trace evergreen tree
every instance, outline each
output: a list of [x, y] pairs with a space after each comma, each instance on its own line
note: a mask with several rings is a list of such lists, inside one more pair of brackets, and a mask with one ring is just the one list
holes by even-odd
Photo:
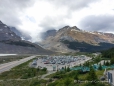
[[101, 55], [97, 56], [94, 60], [95, 63], [97, 63], [101, 61], [101, 56], [99, 56]]
[[72, 80], [67, 77], [64, 81], [64, 85], [67, 86], [69, 86], [71, 84]]
[[78, 77], [78, 73], [77, 71], [74, 77], [74, 80], [77, 80], [78, 83], [79, 78]]
[[[87, 79], [91, 81], [95, 81], [97, 80], [97, 76], [95, 72], [95, 71], [91, 65], [90, 69]], [[93, 83], [94, 83], [95, 82], [93, 82]]]
[[110, 64], [108, 60], [106, 63], [106, 66], [109, 66]]
[[82, 66], [80, 63], [80, 68]]
[[103, 64], [106, 65], [105, 61], [105, 59]]
[[114, 58], [112, 57], [110, 61], [111, 64], [114, 64]]
[[66, 65], [64, 69], [65, 71], [66, 73]]
[[70, 68], [68, 66], [66, 70], [68, 73], [70, 70]]
[[102, 70], [102, 67], [100, 62], [99, 67], [99, 68], [97, 69]]

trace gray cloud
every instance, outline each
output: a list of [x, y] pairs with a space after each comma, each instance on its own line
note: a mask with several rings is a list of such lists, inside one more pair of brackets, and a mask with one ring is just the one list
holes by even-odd
[[88, 7], [89, 4], [95, 2], [99, 0], [60, 0], [62, 1], [56, 0], [47, 0], [49, 1], [53, 4], [58, 8], [60, 7], [61, 9], [61, 6], [65, 6], [68, 7], [69, 10], [76, 10], [86, 7]]
[[19, 16], [23, 13], [25, 9], [33, 5], [34, 4], [34, 0], [0, 0], [0, 20], [2, 21], [8, 25], [12, 26], [16, 26], [21, 24], [21, 22], [19, 18]]
[[94, 31], [92, 30], [97, 31], [110, 32], [112, 32], [110, 31], [114, 32], [114, 15], [102, 15], [98, 16], [90, 15], [92, 16], [88, 16], [83, 19], [80, 23], [81, 28], [87, 30]]
[[66, 17], [70, 15], [67, 15], [65, 16], [61, 16], [55, 17], [47, 16], [42, 20], [40, 25], [38, 26], [42, 26], [40, 27], [44, 28], [44, 31], [51, 29], [61, 29], [59, 28], [63, 27], [67, 25], [65, 22], [65, 19], [70, 17]]
[[92, 3], [97, 1], [99, 0], [60, 0], [62, 1], [56, 0], [46, 0], [53, 5], [56, 9], [61, 9], [63, 7], [67, 8], [67, 12], [66, 15], [62, 16], [64, 15], [61, 15], [56, 17], [50, 16], [46, 16], [43, 20], [42, 18], [41, 24], [38, 25], [40, 26], [45, 29], [43, 30], [45, 31], [49, 29], [55, 28], [56, 29], [60, 29], [60, 28], [65, 26], [70, 24], [65, 23], [65, 22], [67, 19], [71, 19], [73, 12], [77, 11], [77, 10], [85, 8], [83, 7], [88, 7], [90, 3]]

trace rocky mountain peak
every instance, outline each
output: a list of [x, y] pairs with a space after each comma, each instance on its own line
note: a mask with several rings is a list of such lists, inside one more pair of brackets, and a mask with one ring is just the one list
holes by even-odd
[[80, 29], [79, 29], [75, 26], [71, 27], [71, 29], [79, 30], [80, 31]]
[[58, 30], [52, 29], [51, 30], [47, 30], [46, 32], [41, 33], [41, 38], [44, 39], [48, 38], [50, 36], [55, 36], [57, 31]]
[[70, 27], [71, 26], [66, 26], [58, 30], [58, 33], [60, 31], [64, 31], [69, 29]]
[[61, 29], [65, 29], [63, 28], [67, 29], [71, 26], [65, 26]]
[[75, 26], [71, 27], [70, 26], [66, 26], [58, 30], [58, 32], [61, 31], [73, 30], [78, 31], [82, 31], [80, 29]]
[[52, 30], [45, 31], [50, 34], [51, 32], [52, 34], [56, 32], [56, 30], [54, 29], [50, 29]]
[[20, 40], [22, 39], [18, 36], [13, 32], [12, 32], [8, 26], [4, 24], [0, 21], [0, 41], [7, 40]]

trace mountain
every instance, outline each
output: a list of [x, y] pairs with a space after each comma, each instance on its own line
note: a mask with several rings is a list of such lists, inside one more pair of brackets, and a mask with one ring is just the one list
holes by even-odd
[[9, 26], [10, 30], [14, 32], [17, 36], [21, 37], [22, 40], [28, 40], [28, 41], [32, 39], [30, 35], [23, 32], [19, 30], [14, 27]]
[[0, 53], [4, 54], [5, 53], [10, 54], [11, 53], [15, 54], [13, 53], [20, 54], [50, 54], [53, 52], [44, 49], [41, 47], [35, 44], [21, 39], [22, 38], [17, 35], [12, 31], [10, 29], [7, 25], [3, 24], [0, 20]]
[[45, 39], [51, 36], [55, 36], [56, 35], [56, 31], [58, 30], [53, 29], [52, 30], [48, 30], [45, 32], [41, 33], [41, 38], [44, 39]]
[[54, 36], [48, 36], [45, 40], [44, 39], [41, 43], [42, 46], [47, 49], [52, 50], [63, 52], [73, 52], [77, 51], [88, 52], [93, 52], [107, 49], [113, 47], [114, 47], [114, 34], [110, 33], [106, 33], [94, 31], [93, 32], [87, 31], [82, 30], [76, 27], [77, 26], [69, 27], [71, 26], [66, 26], [62, 28], [57, 31], [56, 32]]

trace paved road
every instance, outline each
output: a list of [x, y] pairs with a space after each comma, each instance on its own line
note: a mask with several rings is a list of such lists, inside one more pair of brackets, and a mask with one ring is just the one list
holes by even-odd
[[[51, 74], [56, 73], [57, 71], [48, 71], [48, 73], [41, 76], [41, 79], [46, 79], [45, 77]], [[49, 79], [47, 78], [47, 79]]]
[[36, 55], [28, 57], [27, 58], [21, 59], [17, 61], [7, 62], [9, 63], [0, 64], [0, 73], [7, 71], [14, 67], [19, 65], [27, 61], [36, 57]]

